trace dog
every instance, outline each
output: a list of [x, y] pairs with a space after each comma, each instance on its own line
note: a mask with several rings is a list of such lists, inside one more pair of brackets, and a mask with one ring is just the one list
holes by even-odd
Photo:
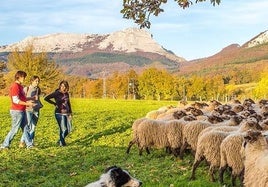
[[142, 184], [142, 182], [135, 178], [130, 175], [127, 171], [120, 168], [120, 167], [114, 166], [113, 166], [106, 168], [104, 174], [101, 175], [99, 180], [88, 184], [84, 187], [140, 187]]

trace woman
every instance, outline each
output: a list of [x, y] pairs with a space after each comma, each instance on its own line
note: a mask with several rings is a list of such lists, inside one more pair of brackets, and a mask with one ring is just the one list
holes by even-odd
[[[26, 107], [26, 111], [27, 123], [29, 130], [29, 135], [32, 142], [33, 144], [34, 142], [35, 132], [35, 128], [37, 124], [39, 118], [40, 110], [43, 106], [40, 100], [41, 88], [38, 86], [40, 82], [40, 78], [37, 76], [35, 75], [31, 77], [30, 82], [31, 82], [30, 85], [24, 88], [24, 91], [27, 98], [27, 100], [32, 100], [36, 105], [33, 107], [29, 107], [31, 106]], [[22, 136], [21, 139], [19, 147], [24, 147], [25, 143], [25, 142]]]
[[9, 94], [11, 99], [11, 105], [10, 112], [12, 121], [11, 126], [11, 130], [10, 130], [0, 148], [1, 149], [8, 149], [10, 145], [10, 144], [17, 132], [19, 128], [21, 128], [23, 132], [23, 138], [28, 149], [33, 148], [32, 142], [30, 139], [28, 131], [28, 127], [26, 124], [26, 116], [25, 112], [26, 106], [31, 107], [32, 107], [36, 105], [31, 101], [27, 101], [27, 99], [23, 90], [23, 88], [22, 84], [27, 76], [26, 72], [22, 71], [18, 71], [15, 75], [15, 82], [11, 85]]
[[51, 104], [55, 105], [55, 117], [59, 126], [59, 141], [58, 141], [60, 146], [66, 146], [65, 137], [70, 133], [71, 129], [71, 123], [72, 111], [70, 101], [69, 92], [68, 94], [69, 89], [69, 85], [67, 81], [61, 81], [59, 85], [59, 88], [54, 92], [48, 95], [44, 98], [44, 100]]

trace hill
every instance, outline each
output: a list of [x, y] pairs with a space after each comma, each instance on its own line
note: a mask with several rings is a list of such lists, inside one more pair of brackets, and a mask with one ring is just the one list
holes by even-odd
[[227, 73], [231, 70], [240, 69], [253, 69], [257, 70], [259, 69], [263, 69], [268, 66], [268, 31], [264, 31], [241, 46], [237, 44], [233, 44], [228, 46], [224, 48], [218, 53], [212, 56], [206, 58], [198, 59], [186, 62], [181, 63], [180, 70], [179, 74], [208, 74]]

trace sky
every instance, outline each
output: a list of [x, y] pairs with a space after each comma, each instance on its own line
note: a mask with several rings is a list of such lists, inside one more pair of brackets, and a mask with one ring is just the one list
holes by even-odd
[[[221, 0], [220, 5], [213, 6], [209, 0], [205, 2], [194, 4], [189, 8], [185, 9], [180, 8], [173, 0], [167, 0], [169, 1], [161, 7], [165, 10], [157, 17], [151, 16], [151, 28], [146, 30], [152, 34], [154, 40], [166, 49], [187, 60], [192, 60], [211, 56], [219, 52], [224, 48], [232, 44], [237, 44], [242, 45], [260, 33], [264, 31], [268, 30], [268, 0]], [[20, 41], [29, 36], [40, 36], [57, 33], [96, 34], [107, 34], [133, 27], [140, 28], [133, 20], [124, 19], [120, 11], [122, 8], [123, 0], [27, 0], [7, 0], [0, 3], [0, 46], [12, 44]]]

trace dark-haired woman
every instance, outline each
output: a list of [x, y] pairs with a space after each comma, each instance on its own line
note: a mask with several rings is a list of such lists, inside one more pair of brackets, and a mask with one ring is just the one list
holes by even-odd
[[65, 137], [70, 133], [71, 129], [71, 125], [72, 111], [70, 102], [69, 89], [69, 85], [67, 81], [61, 81], [59, 85], [59, 88], [52, 93], [48, 95], [44, 98], [44, 100], [51, 104], [55, 105], [55, 117], [59, 127], [59, 141], [58, 141], [60, 146], [66, 146]]

